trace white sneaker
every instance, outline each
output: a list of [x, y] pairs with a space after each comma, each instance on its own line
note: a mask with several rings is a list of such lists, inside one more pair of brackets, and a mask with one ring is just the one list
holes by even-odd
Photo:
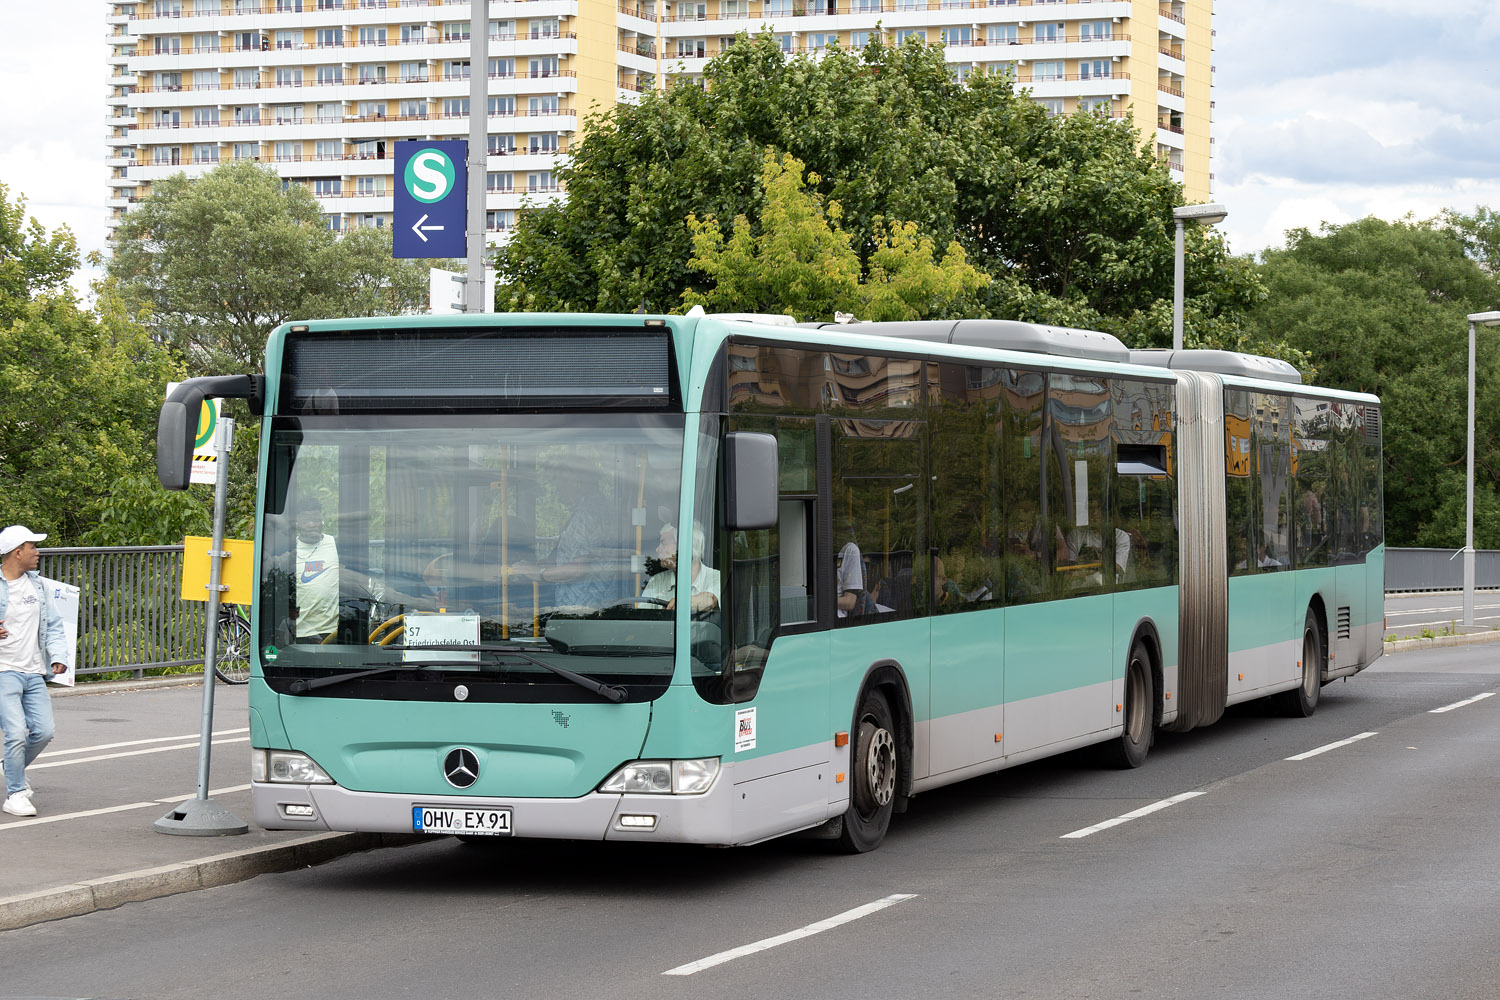
[[17, 793], [9, 796], [0, 807], [6, 813], [17, 816], [30, 817], [38, 815], [36, 808], [28, 796], [23, 793]]

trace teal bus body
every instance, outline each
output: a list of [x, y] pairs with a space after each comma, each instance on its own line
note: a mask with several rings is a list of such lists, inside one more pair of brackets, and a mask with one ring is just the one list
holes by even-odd
[[[528, 315], [311, 322], [280, 327], [268, 343], [255, 570], [260, 581], [250, 699], [254, 819], [269, 829], [449, 832], [739, 845], [813, 828], [857, 851], [872, 848], [913, 794], [1092, 743], [1138, 765], [1155, 729], [1206, 726], [1232, 703], [1271, 696], [1309, 713], [1319, 685], [1364, 668], [1381, 653], [1383, 562], [1378, 503], [1378, 399], [1236, 375], [1188, 377], [1166, 367], [875, 335], [709, 318]], [[731, 434], [772, 434], [779, 454], [777, 524], [731, 532], [723, 454]], [[665, 600], [642, 597], [659, 531], [661, 551], [692, 552], [722, 580], [706, 611], [681, 572]], [[310, 585], [321, 535], [338, 539], [338, 621], [314, 628]], [[610, 555], [561, 560], [574, 524], [589, 511], [595, 492]], [[1192, 391], [1207, 414], [1200, 439], [1229, 447], [1203, 470], [1179, 421]], [[591, 583], [581, 566], [625, 595], [579, 607], [562, 595]], [[401, 650], [418, 628], [441, 628], [454, 652]], [[1317, 441], [1284, 430], [1301, 399], [1316, 407]], [[616, 349], [628, 352], [592, 387], [588, 351]], [[555, 675], [558, 666], [615, 690], [607, 697]], [[1242, 427], [1223, 418], [1245, 399], [1262, 410]], [[1249, 466], [1235, 454], [1237, 434], [1259, 451]], [[1318, 488], [1296, 497], [1297, 461]], [[842, 589], [852, 564], [862, 586]]]

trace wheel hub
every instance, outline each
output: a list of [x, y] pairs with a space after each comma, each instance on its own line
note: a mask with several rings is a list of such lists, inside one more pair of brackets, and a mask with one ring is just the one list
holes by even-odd
[[862, 791], [869, 800], [868, 805], [872, 808], [882, 808], [892, 800], [895, 786], [896, 754], [894, 738], [888, 730], [868, 724], [874, 729], [869, 738], [864, 763], [864, 779]]

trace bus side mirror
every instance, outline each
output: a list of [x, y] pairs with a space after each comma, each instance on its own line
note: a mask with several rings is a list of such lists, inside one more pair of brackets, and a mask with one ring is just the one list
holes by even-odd
[[777, 443], [774, 435], [752, 432], [730, 432], [725, 436], [726, 502], [727, 527], [730, 531], [767, 529], [776, 526], [778, 519], [778, 466]]
[[188, 487], [193, 450], [200, 413], [204, 399], [202, 391], [191, 384], [194, 380], [188, 380], [175, 388], [160, 410], [157, 431], [157, 475], [162, 486], [168, 490], [184, 490]]
[[191, 378], [177, 385], [171, 392], [159, 413], [157, 433], [157, 474], [161, 485], [167, 490], [183, 490], [188, 486], [197, 428], [204, 399], [209, 396], [248, 399], [253, 413], [263, 412], [265, 380], [262, 376], [239, 375]]

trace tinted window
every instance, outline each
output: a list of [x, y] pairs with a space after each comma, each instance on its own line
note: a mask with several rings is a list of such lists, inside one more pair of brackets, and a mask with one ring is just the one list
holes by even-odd
[[1002, 402], [1002, 488], [1005, 532], [1003, 561], [1005, 598], [1008, 605], [1046, 600], [1047, 580], [1046, 566], [1048, 546], [1041, 505], [1042, 431], [1046, 381], [1041, 373], [1006, 368], [1001, 374]]
[[1329, 517], [1329, 447], [1334, 417], [1331, 401], [1294, 397], [1292, 435], [1294, 562], [1299, 567], [1329, 566], [1332, 544]]
[[1055, 596], [1073, 596], [1105, 592], [1113, 583], [1120, 547], [1106, 509], [1104, 491], [1111, 468], [1112, 401], [1104, 378], [1055, 373], [1050, 376], [1044, 437], [1046, 442], [1046, 498]]
[[1001, 597], [1000, 537], [1001, 533], [1000, 466], [1002, 370], [995, 367], [934, 364], [928, 366], [931, 383], [930, 407], [933, 545], [933, 611], [944, 613], [998, 604]]
[[836, 419], [832, 425], [834, 464], [832, 501], [837, 604], [840, 625], [907, 617], [925, 612], [926, 561], [916, 555], [927, 550], [922, 540], [925, 524], [926, 492], [922, 474], [921, 424], [915, 421]]
[[[1114, 408], [1113, 432], [1117, 451], [1116, 475], [1110, 492], [1118, 541], [1116, 588], [1134, 589], [1169, 585], [1176, 582], [1177, 536], [1175, 521], [1176, 485], [1174, 479], [1174, 387], [1169, 384], [1114, 378], [1109, 381]], [[1132, 461], [1119, 461], [1121, 455]]]
[[1256, 569], [1263, 572], [1289, 568], [1291, 563], [1290, 497], [1291, 489], [1291, 434], [1292, 398], [1287, 396], [1255, 392], [1251, 398], [1252, 412], [1253, 496], [1256, 507], [1252, 512], [1253, 541]]
[[1252, 477], [1254, 463], [1251, 450], [1251, 392], [1225, 389], [1225, 486], [1227, 563], [1230, 576], [1253, 573], [1256, 567], [1253, 522], [1256, 507]]

